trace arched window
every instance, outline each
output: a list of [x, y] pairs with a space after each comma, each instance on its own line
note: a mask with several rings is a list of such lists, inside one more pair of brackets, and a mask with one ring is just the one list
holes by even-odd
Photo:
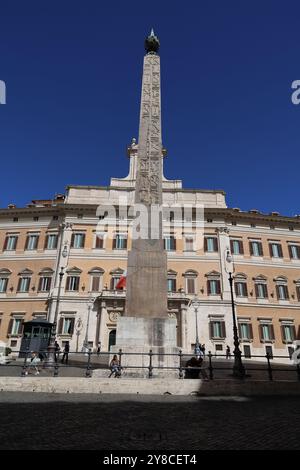
[[12, 272], [8, 269], [4, 268], [0, 270], [0, 293], [6, 293], [8, 284], [9, 277], [11, 273]]

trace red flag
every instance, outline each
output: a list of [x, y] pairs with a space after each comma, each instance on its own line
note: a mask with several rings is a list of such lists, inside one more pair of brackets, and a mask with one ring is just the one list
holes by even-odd
[[118, 289], [122, 289], [126, 287], [126, 272], [124, 272], [124, 273], [120, 278], [115, 288]]

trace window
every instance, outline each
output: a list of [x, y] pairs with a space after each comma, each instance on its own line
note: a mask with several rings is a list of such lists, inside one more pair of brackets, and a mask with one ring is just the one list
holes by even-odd
[[204, 251], [207, 252], [218, 252], [218, 241], [216, 237], [205, 237], [204, 240]]
[[9, 277], [11, 273], [11, 271], [5, 268], [1, 269], [0, 270], [0, 293], [5, 293], [7, 289]]
[[258, 282], [255, 284], [255, 288], [256, 298], [261, 299], [263, 299], [268, 298], [268, 294], [267, 285], [266, 283]]
[[250, 241], [249, 245], [250, 249], [250, 254], [253, 256], [263, 256], [263, 252], [262, 243], [259, 241]]
[[194, 294], [196, 290], [195, 287], [195, 278], [189, 277], [186, 280], [186, 288], [187, 294]]
[[8, 277], [0, 277], [0, 293], [5, 293], [7, 289], [8, 281]]
[[208, 295], [220, 295], [221, 291], [220, 284], [220, 280], [210, 279], [207, 282], [208, 291]]
[[235, 281], [235, 290], [236, 296], [241, 297], [248, 297], [247, 284], [245, 281], [239, 280], [237, 281]]
[[13, 220], [13, 222], [18, 222], [19, 218], [18, 220], [18, 217], [14, 217]]
[[66, 284], [66, 290], [69, 291], [77, 291], [79, 290], [80, 276], [76, 275], [70, 275], [67, 277]]
[[45, 244], [45, 248], [48, 249], [55, 249], [57, 248], [58, 240], [58, 235], [56, 234], [48, 234], [46, 237]]
[[8, 329], [8, 335], [15, 336], [21, 335], [22, 334], [23, 326], [23, 318], [12, 318], [10, 321]]
[[283, 284], [279, 284], [276, 286], [277, 296], [278, 300], [288, 300], [289, 298], [288, 288], [287, 285]]
[[243, 242], [240, 240], [232, 240], [230, 241], [231, 249], [232, 254], [236, 255], [240, 255], [244, 254], [243, 246]]
[[280, 243], [269, 243], [270, 255], [271, 257], [276, 258], [281, 258], [283, 257], [282, 248]]
[[260, 336], [261, 342], [271, 342], [275, 340], [274, 329], [272, 324], [270, 323], [262, 323], [258, 326], [260, 326]]
[[58, 216], [56, 215], [54, 215], [53, 218], [53, 220], [58, 220]]
[[36, 215], [34, 218], [33, 216], [33, 221], [38, 221], [39, 219], [38, 215], [37, 217]]
[[168, 251], [176, 251], [176, 240], [174, 236], [166, 236], [168, 237], [164, 237], [164, 249]]
[[210, 321], [210, 338], [213, 339], [218, 339], [222, 338], [222, 339], [226, 337], [225, 324], [225, 322], [221, 320], [212, 320], [214, 321]]
[[293, 323], [286, 323], [282, 322], [281, 326], [282, 340], [283, 343], [293, 343], [294, 340], [295, 342], [296, 336], [296, 331], [295, 327]]
[[167, 283], [168, 292], [176, 292], [176, 278], [168, 278]]
[[297, 281], [296, 288], [296, 292], [298, 301], [300, 301], [300, 285], [299, 281]]
[[121, 277], [121, 275], [114, 275], [111, 279], [111, 290], [116, 290], [116, 287]]
[[101, 268], [96, 267], [89, 271], [89, 273], [91, 276], [91, 291], [95, 292], [99, 292], [101, 290], [102, 278], [104, 272], [105, 271]]
[[19, 280], [17, 291], [20, 292], [28, 292], [29, 290], [30, 285], [31, 277], [24, 277], [26, 276], [22, 277]]
[[242, 321], [238, 323], [239, 331], [239, 336], [241, 340], [245, 341], [249, 341], [253, 339], [253, 334], [252, 325], [248, 322], [242, 322]]
[[113, 240], [113, 249], [123, 249], [123, 250], [127, 249], [127, 235], [125, 234], [116, 234], [114, 239]]
[[84, 248], [85, 240], [85, 234], [83, 233], [73, 233], [72, 236], [71, 243], [71, 247], [77, 249]]
[[103, 249], [104, 247], [104, 234], [96, 234], [95, 239], [95, 248], [98, 249]]
[[46, 292], [50, 291], [51, 286], [51, 282], [52, 278], [51, 276], [41, 276], [39, 282], [39, 286], [38, 290], [42, 292]]
[[191, 236], [189, 236], [185, 238], [185, 251], [194, 251], [194, 238]]
[[288, 245], [290, 258], [293, 259], [300, 259], [300, 245]]
[[26, 250], [36, 250], [38, 245], [39, 235], [35, 234], [32, 234], [27, 236], [26, 245]]
[[3, 250], [6, 251], [11, 251], [15, 250], [17, 246], [18, 236], [19, 235], [7, 235], [5, 239]]
[[59, 323], [58, 334], [63, 335], [69, 335], [69, 336], [73, 335], [74, 329], [75, 319], [74, 317], [70, 317], [64, 316], [65, 317], [61, 317]]

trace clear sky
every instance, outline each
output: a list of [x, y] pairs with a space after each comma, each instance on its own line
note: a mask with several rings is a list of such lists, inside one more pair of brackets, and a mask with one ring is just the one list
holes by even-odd
[[300, 213], [299, 193], [300, 147], [300, 107], [291, 103], [291, 83], [300, 78], [299, 46], [300, 42], [300, 1], [246, 0], [126, 1], [13, 0], [0, 3], [0, 79], [7, 83], [7, 105], [0, 105], [1, 208], [12, 202], [22, 206], [34, 199], [51, 198], [57, 192], [63, 192], [68, 184], [107, 185], [111, 176], [127, 176], [128, 162], [125, 151], [133, 136], [137, 138], [144, 39], [153, 26], [161, 41], [163, 128], [163, 142], [169, 153], [165, 163], [165, 175], [169, 178], [181, 178], [187, 188], [225, 189], [228, 205], [246, 210], [256, 208], [264, 212], [277, 211], [288, 216]]

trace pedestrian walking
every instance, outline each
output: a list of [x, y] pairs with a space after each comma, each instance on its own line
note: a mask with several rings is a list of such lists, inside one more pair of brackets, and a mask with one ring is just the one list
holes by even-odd
[[231, 357], [231, 351], [229, 346], [227, 344], [226, 351], [226, 359], [230, 359]]
[[68, 364], [68, 357], [70, 348], [69, 343], [69, 342], [68, 340], [65, 344], [63, 352], [63, 354], [62, 358], [61, 363], [64, 363], [65, 360], [66, 364]]
[[60, 351], [60, 347], [57, 341], [55, 341], [54, 347], [55, 349], [54, 354], [55, 358], [55, 362], [59, 361], [58, 360], [59, 355]]

